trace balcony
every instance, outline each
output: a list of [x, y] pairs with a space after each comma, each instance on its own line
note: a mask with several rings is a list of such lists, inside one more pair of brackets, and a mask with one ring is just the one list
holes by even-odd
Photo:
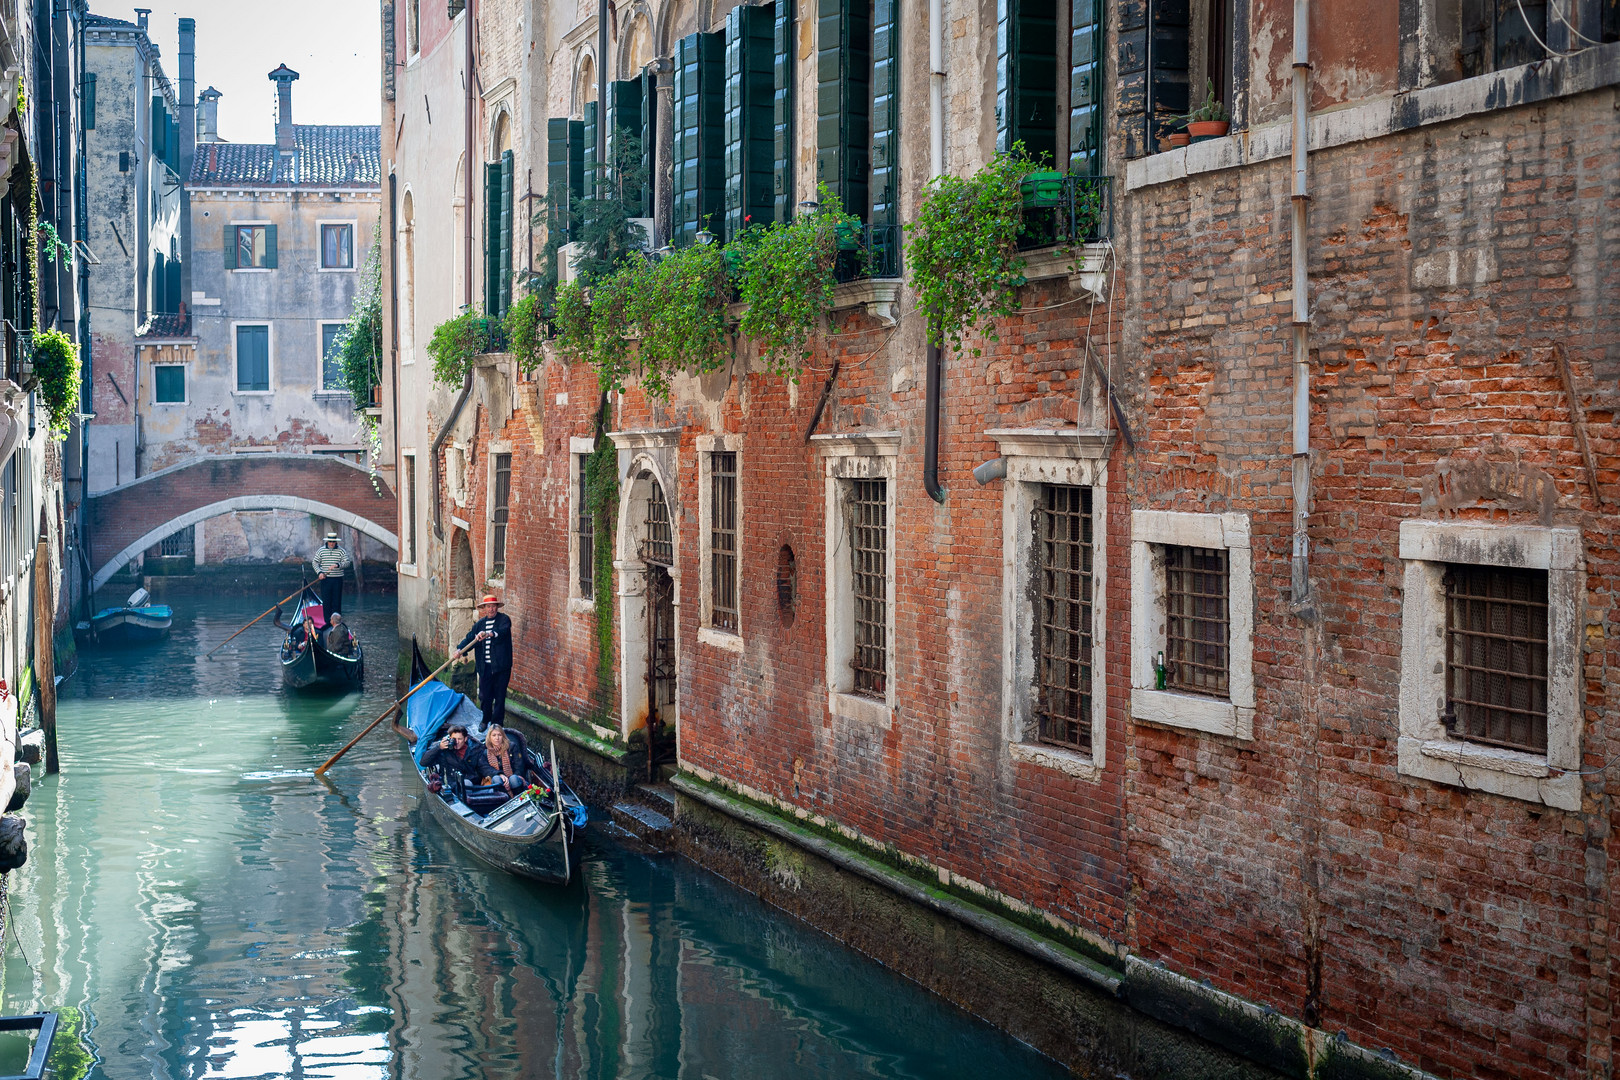
[[1053, 171], [1032, 173], [1022, 186], [1024, 212], [1024, 231], [1019, 240], [1019, 251], [1055, 246], [1072, 246], [1105, 241], [1110, 237], [1112, 221], [1111, 176], [1064, 174]]

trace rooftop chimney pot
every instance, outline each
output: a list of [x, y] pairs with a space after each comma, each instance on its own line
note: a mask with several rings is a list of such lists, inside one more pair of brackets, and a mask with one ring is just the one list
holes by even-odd
[[277, 83], [278, 93], [278, 108], [276, 128], [276, 141], [278, 154], [290, 154], [296, 149], [292, 111], [292, 82], [300, 78], [299, 73], [290, 69], [284, 63], [268, 75], [269, 79]]
[[135, 8], [134, 10], [137, 16], [137, 22], [140, 29], [144, 30], [148, 29], [148, 18], [152, 9], [142, 8]]

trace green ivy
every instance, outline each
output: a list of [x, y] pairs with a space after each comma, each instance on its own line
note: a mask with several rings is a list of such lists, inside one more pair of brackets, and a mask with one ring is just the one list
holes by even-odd
[[1001, 153], [970, 178], [942, 175], [930, 181], [915, 220], [907, 225], [906, 261], [918, 306], [927, 313], [929, 341], [961, 350], [964, 336], [974, 334], [997, 341], [997, 322], [1017, 310], [1016, 290], [1026, 281], [1016, 243], [1023, 228], [1022, 181], [1041, 165], [1026, 156], [1021, 142], [1009, 153]]
[[72, 259], [72, 249], [61, 237], [54, 225], [49, 222], [42, 222], [37, 225], [37, 234], [43, 249], [44, 260], [48, 263], [54, 261], [65, 267], [70, 266]]
[[478, 308], [471, 308], [435, 327], [426, 349], [433, 362], [434, 378], [440, 383], [451, 386], [458, 386], [464, 382], [471, 369], [476, 356], [491, 351], [494, 345], [491, 321]]
[[543, 360], [542, 344], [547, 330], [542, 304], [542, 297], [531, 291], [510, 305], [504, 320], [504, 326], [509, 342], [509, 347], [520, 369], [525, 373], [533, 372]]
[[33, 362], [35, 374], [40, 379], [40, 394], [49, 416], [51, 435], [60, 442], [67, 437], [71, 420], [80, 402], [81, 384], [81, 366], [78, 345], [66, 334], [58, 330], [49, 330], [42, 333], [36, 331], [33, 336]]
[[769, 371], [796, 379], [803, 361], [810, 356], [810, 340], [821, 318], [832, 309], [840, 227], [857, 230], [860, 220], [845, 212], [838, 197], [823, 187], [820, 192], [820, 209], [785, 223], [749, 227], [728, 249], [738, 265], [740, 299], [748, 306], [737, 327], [741, 336], [756, 341]]
[[372, 387], [378, 384], [381, 378], [383, 346], [383, 318], [381, 292], [380, 223], [362, 270], [350, 317], [338, 334], [334, 347], [338, 351], [343, 384], [357, 409], [362, 409], [370, 404]]
[[598, 672], [597, 685], [600, 705], [605, 712], [610, 710], [614, 683], [613, 622], [613, 529], [619, 498], [619, 483], [617, 447], [602, 431], [605, 426], [599, 419], [597, 440], [593, 452], [584, 462], [587, 505], [593, 521], [593, 553], [592, 584], [598, 654]]
[[733, 354], [725, 316], [732, 291], [721, 247], [699, 244], [672, 251], [629, 280], [635, 291], [628, 299], [628, 310], [641, 335], [637, 363], [640, 386], [645, 392], [661, 399], [669, 398], [669, 380], [675, 373], [699, 374], [723, 367]]

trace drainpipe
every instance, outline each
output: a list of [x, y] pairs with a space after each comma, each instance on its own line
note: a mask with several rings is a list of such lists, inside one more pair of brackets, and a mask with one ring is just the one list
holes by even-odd
[[[390, 336], [389, 371], [392, 418], [394, 438], [392, 459], [397, 471], [400, 467], [398, 418], [399, 412], [398, 371], [399, 367], [398, 343], [399, 329], [397, 235], [398, 200], [397, 195], [397, 174], [391, 168], [388, 176], [389, 194], [389, 208], [386, 238], [388, 243], [390, 324], [393, 328]], [[400, 473], [396, 472], [395, 488], [398, 492]]]
[[1292, 471], [1292, 510], [1291, 609], [1306, 620], [1314, 615], [1310, 585], [1307, 523], [1311, 500], [1309, 327], [1310, 313], [1306, 243], [1308, 192], [1307, 154], [1309, 115], [1309, 83], [1308, 34], [1309, 0], [1294, 0], [1293, 29], [1292, 234], [1291, 239], [1294, 367]]
[[[938, 177], [944, 174], [944, 115], [943, 0], [929, 0], [930, 116], [930, 177]], [[943, 355], [942, 348], [929, 340], [926, 351], [925, 410], [925, 440], [923, 481], [926, 492], [937, 503], [943, 504], [946, 496], [938, 480], [939, 416], [941, 406]]]
[[[467, 0], [465, 31], [464, 173], [464, 305], [469, 311], [473, 305], [474, 231], [474, 65], [475, 61], [474, 40], [475, 13], [474, 0]], [[466, 392], [464, 388], [462, 401]]]

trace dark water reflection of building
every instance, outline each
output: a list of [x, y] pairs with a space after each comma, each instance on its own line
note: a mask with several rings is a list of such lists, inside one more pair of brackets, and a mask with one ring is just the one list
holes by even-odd
[[99, 1077], [600, 1078], [1057, 1075], [1049, 1062], [688, 863], [633, 851], [598, 833], [588, 849], [582, 884], [566, 891], [540, 887], [484, 869], [451, 843], [416, 802], [406, 757], [392, 736], [367, 739], [332, 772], [330, 788], [306, 773], [389, 701], [392, 607], [354, 612], [375, 674], [363, 696], [319, 699], [282, 692], [270, 633], [251, 632], [217, 662], [196, 657], [258, 611], [243, 602], [212, 601], [178, 613], [175, 640], [145, 654], [88, 654], [61, 707], [65, 774], [39, 785], [28, 809], [36, 856], [13, 880], [12, 913], [19, 942], [6, 958], [6, 1011], [80, 1005]]

